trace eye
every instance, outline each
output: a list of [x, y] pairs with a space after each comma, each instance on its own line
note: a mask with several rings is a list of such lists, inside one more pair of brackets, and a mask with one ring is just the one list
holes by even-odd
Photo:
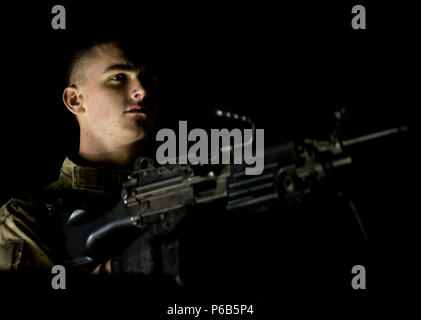
[[127, 76], [124, 74], [120, 73], [115, 75], [110, 78], [111, 81], [123, 82], [127, 80]]

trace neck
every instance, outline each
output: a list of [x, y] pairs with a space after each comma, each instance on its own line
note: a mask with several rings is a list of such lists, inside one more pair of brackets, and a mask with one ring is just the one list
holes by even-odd
[[79, 155], [86, 161], [111, 167], [126, 168], [131, 168], [134, 162], [140, 155], [144, 149], [144, 144], [142, 140], [140, 140], [127, 144], [117, 144], [112, 145], [103, 143], [99, 141], [93, 141], [85, 136], [85, 138], [81, 135], [80, 140]]

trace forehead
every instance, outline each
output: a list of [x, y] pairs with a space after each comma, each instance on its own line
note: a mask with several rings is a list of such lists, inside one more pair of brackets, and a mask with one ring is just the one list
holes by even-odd
[[88, 60], [90, 60], [85, 69], [86, 75], [88, 79], [92, 76], [95, 76], [103, 73], [109, 67], [113, 65], [117, 65], [124, 64], [133, 66], [133, 64], [126, 56], [122, 49], [115, 44], [103, 44], [92, 49], [92, 57]]

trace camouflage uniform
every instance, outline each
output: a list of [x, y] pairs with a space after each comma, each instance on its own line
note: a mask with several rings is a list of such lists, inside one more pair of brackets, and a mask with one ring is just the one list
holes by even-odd
[[62, 165], [59, 178], [44, 190], [41, 194], [31, 198], [14, 198], [7, 202], [0, 210], [0, 271], [16, 270], [21, 271], [37, 269], [49, 269], [60, 260], [60, 254], [55, 247], [58, 241], [57, 237], [58, 233], [57, 225], [53, 223], [56, 207], [64, 205], [86, 208], [92, 206], [105, 208], [119, 197], [122, 184], [127, 179], [129, 171], [87, 166], [80, 158], [73, 156], [65, 159]]

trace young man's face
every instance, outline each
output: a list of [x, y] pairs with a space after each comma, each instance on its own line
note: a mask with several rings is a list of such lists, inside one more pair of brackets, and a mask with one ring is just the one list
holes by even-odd
[[85, 67], [86, 80], [80, 87], [81, 99], [85, 112], [78, 117], [81, 128], [81, 134], [86, 134], [99, 139], [104, 143], [117, 144], [129, 144], [144, 138], [150, 131], [153, 125], [155, 106], [146, 102], [151, 100], [146, 98], [150, 93], [141, 79], [144, 71], [142, 67], [134, 66], [125, 56], [122, 50], [113, 44], [106, 44], [97, 48], [98, 55]]

